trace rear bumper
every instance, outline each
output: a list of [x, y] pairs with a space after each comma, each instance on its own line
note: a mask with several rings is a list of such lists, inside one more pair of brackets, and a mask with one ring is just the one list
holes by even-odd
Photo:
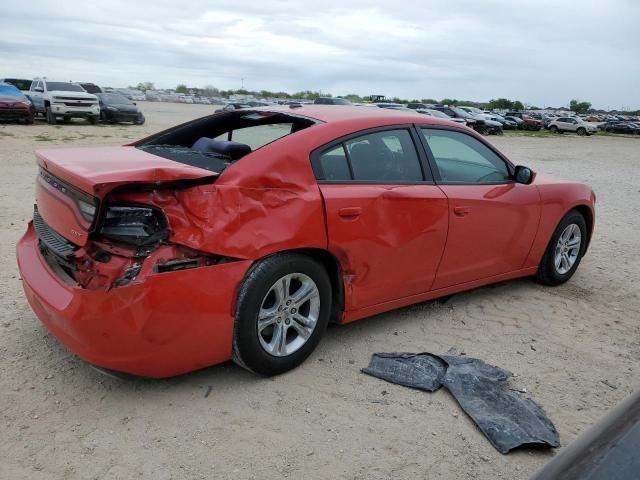
[[49, 331], [70, 350], [88, 362], [107, 369], [150, 377], [168, 377], [220, 363], [231, 359], [236, 290], [251, 262], [243, 261], [173, 272], [150, 275], [127, 286], [104, 291], [90, 290], [65, 283], [40, 254], [37, 236], [31, 223], [17, 246], [18, 263], [26, 296], [34, 312]]

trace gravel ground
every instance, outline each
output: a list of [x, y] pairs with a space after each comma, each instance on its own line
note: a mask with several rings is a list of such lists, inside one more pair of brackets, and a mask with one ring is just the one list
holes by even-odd
[[212, 106], [141, 103], [148, 120], [144, 126], [91, 126], [75, 120], [71, 125], [0, 125], [1, 196], [0, 227], [2, 310], [0, 322], [0, 400], [2, 441], [0, 445], [0, 478], [71, 479], [293, 478], [396, 479], [436, 478], [525, 479], [555, 454], [547, 450], [520, 450], [505, 456], [498, 454], [445, 390], [430, 394], [388, 384], [360, 373], [374, 351], [429, 351], [442, 354], [452, 347], [517, 373], [509, 386], [525, 390], [543, 407], [560, 432], [563, 447], [638, 386], [640, 378], [640, 232], [636, 215], [640, 207], [640, 138], [563, 136], [555, 138], [491, 137], [512, 160], [561, 177], [589, 182], [598, 193], [596, 234], [589, 253], [571, 282], [556, 288], [544, 288], [526, 278], [458, 294], [445, 303], [427, 302], [345, 326], [331, 326], [319, 348], [299, 369], [273, 379], [258, 378], [229, 363], [168, 380], [121, 380], [105, 377], [63, 348], [39, 323], [24, 299], [15, 260], [15, 245], [31, 215], [35, 174], [34, 149], [53, 146], [117, 145], [214, 110]]

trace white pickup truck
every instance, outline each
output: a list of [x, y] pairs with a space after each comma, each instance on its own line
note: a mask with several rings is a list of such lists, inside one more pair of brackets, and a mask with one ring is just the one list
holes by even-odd
[[62, 117], [65, 122], [73, 118], [86, 118], [91, 124], [95, 124], [99, 121], [100, 107], [96, 96], [88, 93], [79, 85], [67, 82], [50, 81], [44, 78], [35, 78], [32, 83], [28, 94], [37, 112], [45, 115], [48, 123], [55, 124], [58, 117]]

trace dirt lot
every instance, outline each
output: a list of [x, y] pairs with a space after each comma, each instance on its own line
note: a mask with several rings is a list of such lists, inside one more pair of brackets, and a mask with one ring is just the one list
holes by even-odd
[[0, 407], [1, 411], [0, 478], [73, 479], [291, 478], [398, 479], [525, 478], [553, 456], [555, 452], [523, 450], [504, 456], [497, 453], [446, 391], [428, 394], [388, 384], [358, 372], [376, 351], [429, 351], [442, 354], [452, 347], [517, 373], [511, 388], [526, 389], [551, 417], [560, 433], [563, 447], [640, 384], [640, 230], [637, 217], [640, 206], [640, 138], [582, 137], [567, 135], [557, 138], [491, 137], [514, 161], [563, 177], [590, 182], [598, 194], [597, 230], [591, 249], [572, 281], [558, 288], [544, 288], [525, 278], [457, 295], [445, 303], [429, 302], [345, 326], [332, 326], [317, 351], [297, 370], [273, 379], [258, 378], [229, 363], [170, 380], [119, 380], [105, 377], [68, 352], [42, 328], [23, 296], [13, 250], [31, 214], [35, 173], [33, 149], [54, 146], [116, 145], [212, 111], [211, 105], [141, 104], [149, 122], [143, 126], [90, 126], [81, 122], [51, 127], [40, 121], [34, 126], [0, 125], [1, 189], [0, 228], [2, 308], [0, 323]]

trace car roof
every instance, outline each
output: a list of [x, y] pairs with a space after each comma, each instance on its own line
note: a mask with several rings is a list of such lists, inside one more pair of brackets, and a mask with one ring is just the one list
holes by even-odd
[[379, 126], [409, 123], [414, 123], [444, 125], [450, 125], [449, 121], [422, 114], [409, 109], [400, 110], [380, 108], [373, 109], [361, 106], [341, 105], [328, 105], [306, 104], [301, 106], [297, 106], [293, 108], [289, 106], [279, 106], [261, 107], [260, 110], [270, 111], [311, 118], [324, 123], [338, 123], [365, 120], [369, 123], [377, 123]]

